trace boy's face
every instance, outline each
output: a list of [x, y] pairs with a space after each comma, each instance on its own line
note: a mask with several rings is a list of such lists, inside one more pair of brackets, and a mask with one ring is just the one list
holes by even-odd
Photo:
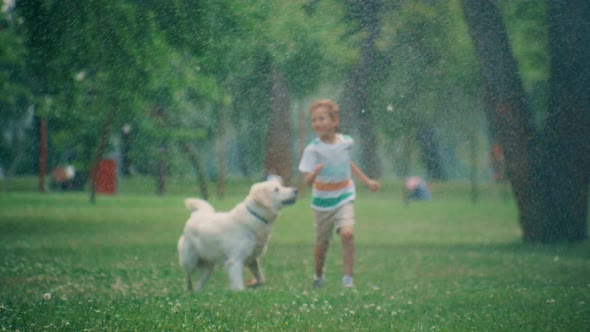
[[320, 139], [327, 138], [331, 137], [336, 131], [336, 129], [339, 124], [339, 119], [335, 116], [331, 116], [326, 108], [320, 107], [311, 112], [311, 125], [312, 129], [317, 135]]

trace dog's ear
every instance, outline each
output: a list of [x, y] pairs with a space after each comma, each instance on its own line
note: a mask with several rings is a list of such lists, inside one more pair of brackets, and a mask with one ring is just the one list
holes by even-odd
[[280, 184], [281, 185], [283, 185], [283, 180], [281, 176], [274, 174], [269, 174], [266, 179], [268, 181], [274, 181]]
[[269, 209], [273, 206], [272, 205], [271, 199], [269, 193], [269, 188], [262, 183], [258, 183], [260, 184], [256, 184], [251, 188], [250, 192], [250, 195], [256, 203], [265, 208]]

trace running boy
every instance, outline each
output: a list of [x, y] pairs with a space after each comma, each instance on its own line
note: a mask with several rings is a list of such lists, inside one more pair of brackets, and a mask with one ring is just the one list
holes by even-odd
[[364, 182], [371, 191], [377, 191], [381, 188], [378, 182], [369, 178], [351, 159], [351, 149], [354, 142], [351, 137], [336, 132], [340, 121], [338, 105], [327, 98], [313, 102], [310, 106], [311, 126], [317, 137], [304, 150], [299, 169], [303, 174], [305, 185], [313, 185], [312, 198], [312, 206], [316, 238], [314, 252], [315, 271], [313, 287], [321, 287], [324, 282], [324, 275], [323, 270], [327, 252], [334, 228], [340, 236], [342, 245], [344, 275], [342, 281], [343, 286], [348, 288], [353, 286], [354, 245], [353, 229], [354, 221], [354, 213], [353, 202], [355, 198], [355, 185], [351, 177], [353, 175]]

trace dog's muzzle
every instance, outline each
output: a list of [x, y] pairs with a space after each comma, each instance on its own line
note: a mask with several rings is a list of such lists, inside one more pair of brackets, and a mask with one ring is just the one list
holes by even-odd
[[295, 203], [297, 198], [298, 191], [299, 190], [295, 189], [293, 191], [293, 197], [282, 201], [281, 202], [282, 205], [291, 205]]

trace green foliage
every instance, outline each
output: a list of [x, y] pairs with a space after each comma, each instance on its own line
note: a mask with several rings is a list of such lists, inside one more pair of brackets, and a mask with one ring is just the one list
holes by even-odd
[[[88, 80], [100, 76], [105, 80], [100, 87], [111, 94], [114, 107], [124, 107], [128, 106], [120, 102], [124, 100], [132, 100], [139, 95], [148, 91], [152, 87], [158, 76], [160, 67], [168, 62], [166, 46], [162, 42], [162, 37], [154, 21], [153, 15], [148, 12], [142, 12], [134, 5], [119, 1], [114, 1], [106, 6], [103, 2], [85, 9], [96, 14], [89, 17], [82, 31], [84, 46], [88, 51], [83, 55], [84, 65], [83, 70], [87, 70], [89, 75]], [[134, 105], [130, 105], [132, 110]]]
[[519, 67], [519, 72], [528, 96], [529, 105], [539, 125], [543, 123], [546, 116], [548, 99], [549, 60], [548, 43], [548, 30], [546, 1], [537, 0], [522, 2], [500, 1], [499, 4], [502, 11], [512, 50]]
[[250, 74], [236, 83], [236, 90], [238, 93], [234, 95], [232, 111], [230, 115], [233, 124], [236, 129], [238, 138], [237, 144], [240, 151], [240, 166], [244, 175], [250, 176], [262, 168], [264, 154], [262, 148], [265, 143], [268, 120], [268, 116], [271, 107], [269, 95], [272, 88], [272, 82], [270, 76], [270, 68], [272, 60], [266, 50], [259, 48], [260, 54], [254, 57], [250, 65], [253, 69]]
[[204, 46], [207, 41], [207, 36], [203, 32], [205, 23], [203, 18], [207, 8], [202, 1], [197, 2], [181, 0], [162, 1], [152, 0], [142, 1], [138, 3], [142, 11], [153, 13], [159, 29], [164, 33], [167, 43], [175, 48], [185, 50], [189, 50], [197, 56], [207, 49]]
[[330, 1], [322, 1], [312, 13], [304, 11], [306, 1], [291, 1], [287, 2], [272, 2], [272, 11], [264, 24], [260, 28], [267, 36], [267, 45], [274, 62], [286, 78], [290, 94], [297, 99], [302, 98], [314, 92], [319, 86], [322, 79], [335, 80], [341, 77], [330, 77], [325, 75], [334, 73], [337, 67], [341, 73], [343, 67], [349, 66], [356, 53], [349, 41], [344, 36], [345, 25], [342, 20], [344, 10], [335, 3]]
[[[114, 1], [88, 1], [18, 0], [10, 21], [3, 16], [0, 34], [0, 103], [2, 110], [1, 131], [13, 132], [29, 115], [25, 110], [34, 109], [36, 115], [48, 117], [50, 125], [50, 162], [60, 162], [70, 149], [76, 150], [82, 164], [90, 163], [107, 112], [115, 110], [116, 114], [109, 140], [109, 152], [119, 148], [117, 133], [124, 124], [134, 126], [136, 161], [144, 163], [155, 158], [162, 140], [155, 132], [172, 136], [170, 142], [186, 139], [194, 143], [216, 140], [220, 106], [224, 105], [233, 126], [225, 132], [237, 137], [243, 174], [258, 174], [262, 164], [270, 104], [271, 68], [280, 71], [294, 103], [305, 103], [307, 98], [330, 95], [337, 100], [346, 74], [358, 60], [369, 32], [366, 27], [373, 25], [379, 30], [370, 78], [366, 85], [374, 118], [388, 146], [399, 145], [400, 138], [419, 122], [427, 123], [443, 134], [439, 139], [452, 155], [465, 139], [465, 133], [472, 130], [488, 135], [481, 119], [480, 86], [471, 42], [464, 25], [459, 1], [378, 1], [301, 0], [282, 2], [263, 0], [234, 1], [226, 0]], [[544, 1], [509, 2], [499, 1], [532, 106], [539, 121], [543, 121], [547, 93], [547, 27]], [[16, 148], [4, 139], [0, 153], [4, 165], [16, 159]], [[164, 125], [152, 113], [157, 109], [164, 110], [167, 118]], [[207, 133], [207, 137], [187, 135], [192, 129]], [[26, 139], [34, 140], [33, 131], [21, 131]]]
[[[381, 35], [378, 45], [390, 64], [384, 68], [386, 79], [375, 96], [376, 121], [380, 126], [392, 154], [391, 160], [406, 160], [407, 136], [412, 138], [410, 143], [418, 152], [425, 147], [415, 146], [414, 137], [423, 128], [430, 128], [435, 135], [434, 139], [440, 147], [448, 173], [462, 178], [467, 174], [461, 164], [463, 143], [470, 141], [472, 136], [486, 138], [488, 134], [483, 119], [483, 107], [480, 100], [481, 89], [478, 80], [477, 63], [473, 53], [471, 41], [463, 21], [459, 1], [443, 2], [421, 1], [403, 1], [393, 5], [387, 5], [386, 9], [392, 13], [383, 23]], [[420, 165], [422, 161], [418, 160], [415, 164]], [[419, 165], [413, 171], [418, 171]], [[404, 171], [398, 167], [397, 171]]]
[[[475, 59], [471, 52], [471, 43], [465, 27], [460, 18], [460, 8], [445, 3], [417, 2], [409, 2], [397, 10], [398, 17], [384, 23], [388, 32], [386, 36], [391, 39], [382, 42], [386, 51], [392, 59], [391, 78], [384, 92], [385, 101], [391, 104], [398, 118], [391, 127], [387, 124], [388, 128], [404, 127], [420, 118], [429, 119], [429, 122], [455, 122], [478, 106], [475, 98], [470, 96], [477, 93], [477, 75]], [[384, 106], [379, 111], [385, 111]], [[414, 114], [420, 112], [420, 117]]]
[[28, 51], [24, 41], [22, 29], [15, 19], [0, 11], [0, 141], [0, 169], [12, 171], [18, 171], [17, 165], [13, 161], [26, 158], [25, 153], [28, 138], [31, 134], [31, 112], [30, 105], [33, 100], [33, 96], [26, 73], [25, 61]]
[[511, 42], [511, 46], [520, 69], [523, 81], [527, 90], [532, 89], [534, 84], [540, 81], [544, 81], [548, 80], [549, 70], [548, 53], [547, 49], [548, 43], [548, 28], [546, 20], [546, 1], [537, 0], [524, 2], [500, 1], [499, 3], [504, 15], [504, 22], [507, 28]]
[[[436, 185], [434, 200], [405, 207], [399, 197], [400, 184], [386, 184], [382, 193], [372, 194], [361, 190], [357, 204], [355, 288], [349, 291], [340, 286], [341, 256], [340, 241], [335, 238], [328, 254], [326, 287], [318, 290], [311, 288], [313, 231], [306, 193], [296, 205], [284, 210], [274, 227], [268, 251], [263, 260], [267, 281], [264, 287], [239, 293], [227, 291], [227, 278], [222, 268], [216, 271], [202, 294], [185, 294], [182, 289], [183, 276], [177, 262], [176, 243], [188, 214], [182, 205], [182, 198], [195, 190], [185, 182], [172, 197], [150, 197], [151, 183], [135, 183], [134, 194], [130, 194], [130, 183], [123, 181], [121, 191], [116, 197], [104, 196], [95, 207], [88, 205], [86, 194], [66, 194], [4, 193], [0, 206], [0, 330], [143, 330], [198, 331], [236, 330], [243, 331], [306, 330], [338, 331], [343, 330], [400, 331], [423, 330], [457, 331], [484, 330], [528, 331], [583, 330], [590, 322], [588, 274], [590, 248], [587, 243], [575, 245], [532, 246], [520, 244], [518, 226], [512, 221], [518, 212], [512, 201], [497, 201], [487, 195], [477, 206], [468, 203], [468, 184]], [[246, 183], [232, 183], [225, 200], [211, 202], [220, 210], [226, 210], [242, 199], [249, 189]]]
[[271, 70], [275, 68], [286, 80], [289, 95], [295, 99], [303, 98], [317, 90], [322, 82], [334, 82], [342, 77], [342, 66], [349, 65], [354, 52], [343, 35], [345, 24], [341, 21], [342, 9], [336, 2], [322, 0], [312, 12], [305, 10], [306, 1], [276, 2], [264, 0], [241, 3], [239, 7], [240, 13], [248, 18], [243, 25], [248, 31], [241, 32], [238, 41], [230, 48], [229, 58], [234, 70], [226, 77], [227, 89], [231, 92], [233, 105], [231, 115], [232, 123], [236, 129], [240, 154], [240, 166], [246, 175], [255, 174], [261, 167], [264, 156], [264, 150], [259, 148], [265, 144], [268, 118], [271, 106], [272, 81]]
[[25, 72], [25, 60], [28, 51], [24, 44], [22, 33], [12, 18], [7, 17], [5, 13], [0, 13], [0, 108], [2, 112], [3, 119], [10, 120], [20, 117], [27, 105], [27, 101], [31, 99], [31, 93], [26, 80]]
[[[161, 32], [160, 27], [162, 17], [154, 15], [150, 8], [141, 7], [132, 2], [111, 1], [111, 3], [77, 2], [60, 5], [51, 1], [43, 4], [23, 3], [18, 12], [25, 17], [30, 34], [29, 42], [40, 50], [54, 50], [57, 42], [61, 45], [51, 58], [42, 59], [57, 68], [60, 75], [55, 75], [45, 67], [34, 74], [52, 81], [52, 88], [45, 91], [54, 91], [43, 109], [50, 118], [52, 155], [62, 156], [73, 149], [78, 159], [78, 166], [86, 170], [93, 160], [98, 138], [105, 124], [105, 115], [114, 109], [116, 115], [113, 125], [116, 130], [128, 123], [133, 123], [135, 136], [141, 136], [146, 148], [144, 153], [150, 160], [157, 152], [152, 147], [158, 144], [160, 137], [165, 133], [177, 139], [181, 137], [188, 139], [194, 136], [163, 129], [156, 123], [161, 120], [150, 115], [151, 110], [165, 108], [171, 114], [180, 114], [167, 120], [176, 123], [190, 117], [186, 111], [204, 100], [219, 99], [221, 94], [214, 80], [198, 71], [197, 66], [186, 67], [194, 62], [194, 56], [173, 49], [166, 43], [171, 36]], [[38, 29], [35, 18], [40, 12], [57, 22], [47, 31]], [[177, 13], [182, 16], [190, 12], [181, 9], [188, 5], [177, 1]], [[112, 151], [118, 147], [117, 141], [110, 140], [106, 151]], [[177, 48], [191, 48], [192, 46], [177, 40]], [[182, 21], [175, 20], [177, 28], [187, 28]], [[153, 127], [161, 135], [151, 135], [149, 129]], [[202, 129], [196, 136], [201, 139], [205, 136]], [[31, 68], [41, 68], [34, 63]], [[43, 38], [44, 44], [36, 45]], [[186, 105], [192, 101], [193, 106]]]

